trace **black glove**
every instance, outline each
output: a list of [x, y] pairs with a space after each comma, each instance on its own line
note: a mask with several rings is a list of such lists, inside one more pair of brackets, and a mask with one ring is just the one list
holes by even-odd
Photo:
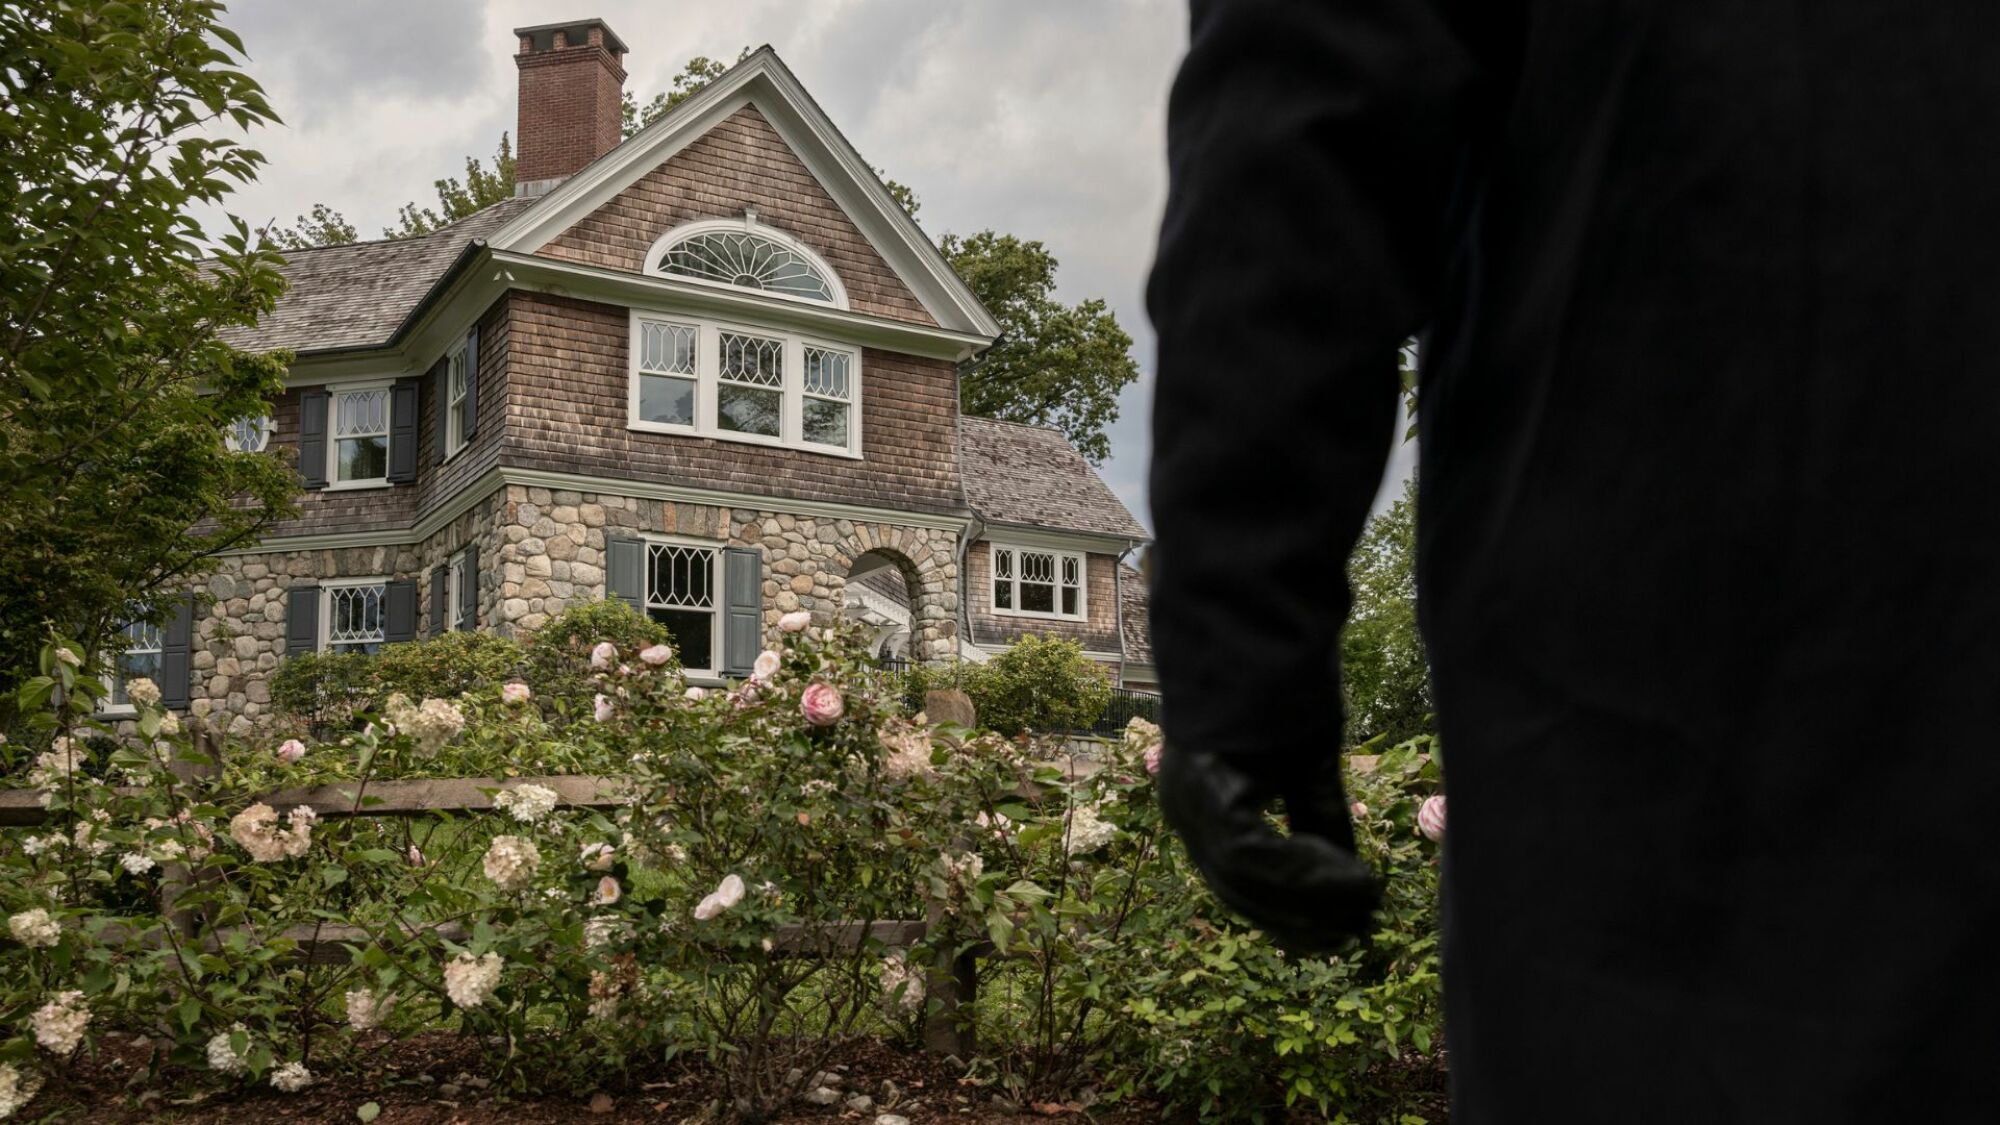
[[[1381, 888], [1374, 871], [1355, 854], [1352, 829], [1335, 755], [1313, 765], [1294, 760], [1226, 757], [1169, 743], [1162, 755], [1157, 789], [1165, 818], [1183, 840], [1195, 866], [1216, 896], [1262, 929], [1288, 952], [1307, 955], [1334, 951], [1349, 937], [1368, 933]], [[1267, 810], [1282, 801], [1292, 834], [1281, 834], [1266, 819]]]

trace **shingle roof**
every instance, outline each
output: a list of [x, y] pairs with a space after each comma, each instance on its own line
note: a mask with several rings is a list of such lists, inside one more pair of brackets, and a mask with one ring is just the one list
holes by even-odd
[[1125, 658], [1128, 663], [1152, 664], [1153, 658], [1150, 641], [1149, 592], [1145, 575], [1139, 570], [1121, 562], [1119, 566], [1121, 612], [1120, 616]]
[[959, 419], [960, 470], [970, 507], [988, 522], [1099, 534], [1142, 540], [1151, 538], [1060, 431], [1049, 428], [968, 416]]
[[289, 349], [302, 353], [388, 345], [397, 330], [471, 241], [486, 237], [534, 200], [518, 197], [498, 202], [464, 219], [419, 238], [373, 241], [287, 252], [287, 263], [282, 270], [290, 285], [274, 310], [253, 329], [233, 329], [223, 335], [228, 343], [249, 350]]

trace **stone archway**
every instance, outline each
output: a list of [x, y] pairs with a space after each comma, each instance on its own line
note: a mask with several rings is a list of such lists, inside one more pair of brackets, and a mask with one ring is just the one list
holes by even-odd
[[874, 646], [877, 655], [926, 662], [953, 659], [958, 649], [956, 564], [948, 542], [896, 542], [899, 534], [924, 536], [910, 529], [885, 529], [888, 534], [857, 526], [855, 540], [845, 552], [846, 571], [841, 599], [841, 613], [875, 629]]

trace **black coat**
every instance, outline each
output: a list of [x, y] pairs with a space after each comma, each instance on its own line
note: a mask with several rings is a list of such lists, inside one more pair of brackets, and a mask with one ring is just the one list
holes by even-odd
[[1200, 0], [1170, 111], [1171, 194], [1149, 300], [1160, 343], [1151, 499], [1157, 534], [1152, 626], [1170, 741], [1242, 755], [1325, 754], [1344, 595], [1340, 562], [1362, 528], [1397, 424], [1397, 343], [1423, 330], [1419, 597], [1447, 763], [1446, 986], [1456, 1124], [1999, 1121], [2000, 1117], [2000, 375], [2000, 4], [1990, 0]]

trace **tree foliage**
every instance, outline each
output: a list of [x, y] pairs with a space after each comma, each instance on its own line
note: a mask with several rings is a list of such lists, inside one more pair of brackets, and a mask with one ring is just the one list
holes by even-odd
[[[690, 59], [681, 72], [673, 78], [667, 90], [656, 93], [650, 101], [641, 105], [629, 91], [623, 93], [621, 108], [623, 135], [629, 137], [653, 123], [670, 110], [697, 93], [710, 82], [728, 70], [731, 64], [699, 55]], [[739, 53], [737, 61], [741, 61], [752, 53], [747, 45]]]
[[222, 431], [237, 417], [265, 414], [282, 383], [287, 356], [247, 354], [223, 342], [224, 330], [252, 324], [273, 307], [283, 286], [276, 255], [238, 221], [216, 247], [207, 246], [190, 207], [218, 203], [237, 185], [253, 180], [264, 157], [217, 132], [277, 120], [256, 83], [236, 68], [241, 42], [216, 22], [223, 5], [212, 0], [0, 4], [0, 39], [9, 45], [0, 77], [0, 205], [10, 229], [0, 244], [0, 539], [8, 544], [0, 578], [0, 684], [33, 674], [37, 651], [53, 628], [101, 652], [131, 616], [162, 620], [171, 608], [162, 595], [185, 588], [219, 553], [254, 539], [271, 520], [290, 513], [295, 477], [276, 455], [227, 452]]
[[1348, 573], [1354, 601], [1341, 639], [1343, 684], [1348, 714], [1348, 741], [1351, 746], [1379, 737], [1393, 745], [1432, 731], [1432, 702], [1426, 660], [1417, 625], [1415, 567], [1416, 485], [1413, 477], [1401, 499], [1371, 521], [1349, 560]]
[[1042, 243], [986, 230], [964, 238], [947, 233], [940, 247], [955, 270], [1002, 325], [1003, 337], [961, 373], [961, 408], [969, 414], [1060, 428], [1094, 465], [1110, 454], [1105, 428], [1118, 417], [1117, 395], [1138, 377], [1131, 339], [1100, 297], [1068, 305], [1055, 297], [1057, 260]]
[[493, 204], [512, 197], [515, 189], [516, 160], [508, 134], [502, 133], [490, 169], [474, 156], [465, 159], [465, 182], [449, 177], [433, 182], [439, 201], [437, 208], [421, 207], [413, 201], [400, 207], [398, 226], [384, 229], [385, 238], [406, 238], [420, 236], [467, 217]]

